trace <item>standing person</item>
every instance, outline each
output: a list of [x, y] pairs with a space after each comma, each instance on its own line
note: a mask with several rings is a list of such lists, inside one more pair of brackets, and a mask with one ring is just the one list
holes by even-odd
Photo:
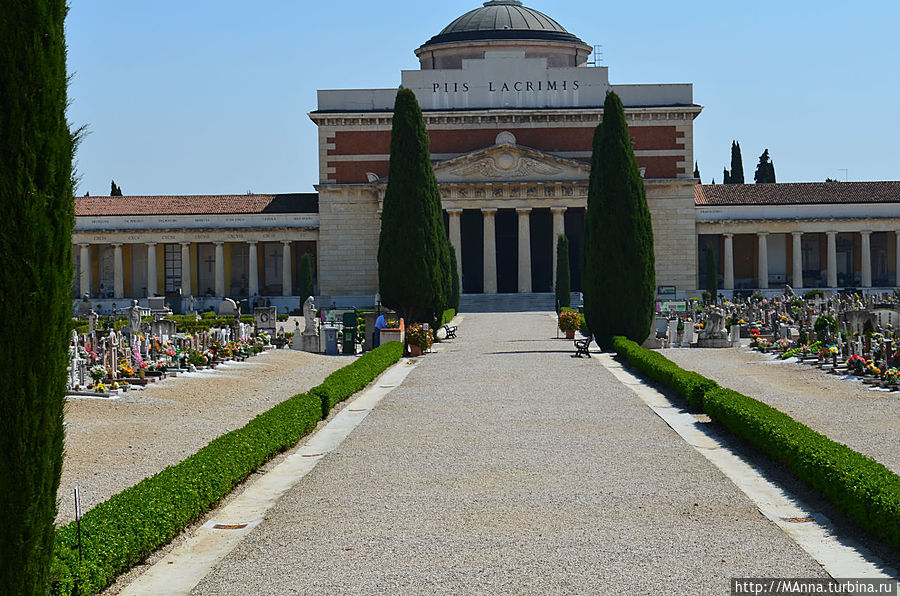
[[387, 326], [386, 320], [384, 315], [380, 314], [376, 320], [374, 327], [373, 342], [373, 348], [376, 348], [380, 346], [380, 334], [381, 330]]

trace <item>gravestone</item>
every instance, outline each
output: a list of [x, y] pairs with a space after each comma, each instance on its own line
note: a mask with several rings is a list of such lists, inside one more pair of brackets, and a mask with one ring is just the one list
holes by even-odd
[[87, 293], [83, 295], [82, 300], [78, 303], [77, 312], [76, 311], [77, 316], [87, 316], [92, 310], [92, 306], [89, 299], [89, 295]]
[[677, 339], [677, 335], [678, 319], [673, 319], [668, 322], [668, 341], [669, 347], [677, 347], [678, 344]]
[[[308, 352], [319, 353], [320, 349], [319, 330], [319, 322], [316, 316], [316, 308], [313, 296], [309, 296], [303, 304], [303, 309], [305, 326], [300, 340], [299, 349]], [[299, 333], [295, 333], [294, 345], [297, 346], [297, 337]], [[299, 324], [296, 330], [299, 332]]]
[[741, 327], [736, 324], [732, 324], [730, 332], [730, 341], [733, 346], [736, 346], [740, 344], [741, 332]]
[[151, 323], [151, 336], [158, 337], [164, 342], [174, 337], [177, 331], [177, 327], [174, 321], [167, 319], [159, 319]]
[[686, 347], [690, 347], [693, 342], [694, 344], [694, 326], [692, 321], [688, 320], [689, 321], [685, 321], [684, 326], [682, 345]]
[[230, 298], [226, 298], [218, 305], [218, 315], [239, 315], [240, 311], [238, 306], [236, 302]]
[[715, 307], [708, 310], [704, 328], [699, 335], [698, 342], [698, 346], [704, 348], [722, 348], [731, 347], [731, 340], [725, 328], [725, 319], [724, 312], [721, 308]]
[[254, 311], [254, 324], [256, 331], [273, 331], [276, 329], [277, 315], [277, 307], [257, 307]]

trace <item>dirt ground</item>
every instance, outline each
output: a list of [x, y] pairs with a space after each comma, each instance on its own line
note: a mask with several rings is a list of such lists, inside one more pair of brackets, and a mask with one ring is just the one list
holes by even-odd
[[243, 362], [229, 362], [214, 369], [185, 374], [148, 385], [145, 390], [131, 390], [118, 399], [68, 398], [65, 409], [66, 451], [58, 499], [59, 505], [57, 523], [62, 524], [74, 519], [74, 486], [79, 485], [83, 512], [122, 490], [194, 453], [218, 436], [242, 426], [252, 418], [284, 400], [318, 385], [328, 374], [350, 362], [350, 357], [327, 356], [283, 349], [272, 350]]

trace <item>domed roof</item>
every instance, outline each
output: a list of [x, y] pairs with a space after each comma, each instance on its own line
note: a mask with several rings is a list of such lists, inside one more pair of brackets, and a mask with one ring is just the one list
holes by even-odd
[[582, 40], [567, 31], [555, 20], [536, 10], [523, 6], [519, 0], [491, 0], [484, 3], [483, 7], [475, 9], [457, 18], [435, 36], [425, 43], [422, 47], [443, 43], [497, 39], [510, 40], [546, 40], [585, 44]]

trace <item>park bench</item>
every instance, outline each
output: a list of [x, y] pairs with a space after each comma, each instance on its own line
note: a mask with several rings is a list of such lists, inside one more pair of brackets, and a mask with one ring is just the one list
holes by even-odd
[[455, 339], [456, 337], [457, 326], [451, 326], [445, 323], [444, 328], [446, 335], [446, 339]]
[[573, 357], [579, 357], [579, 358], [583, 355], [590, 356], [589, 351], [589, 346], [591, 342], [591, 338], [587, 338], [583, 339], [578, 339], [574, 340], [574, 344], [576, 351]]

